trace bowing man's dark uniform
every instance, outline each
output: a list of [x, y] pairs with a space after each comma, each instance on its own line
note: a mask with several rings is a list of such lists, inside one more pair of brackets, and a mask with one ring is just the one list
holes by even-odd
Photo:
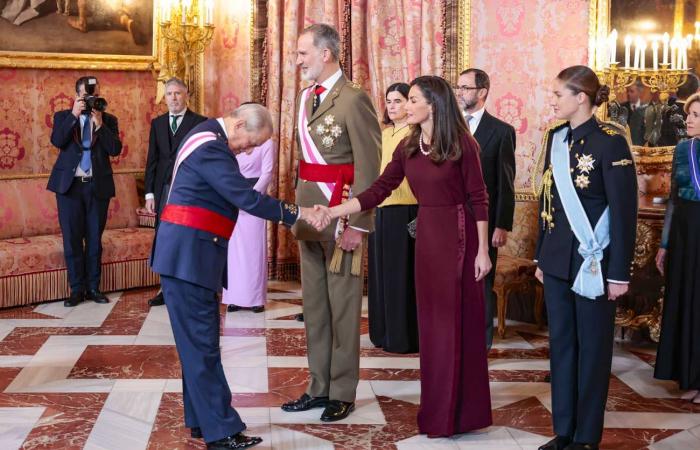
[[[605, 248], [600, 265], [605, 293], [592, 300], [572, 292], [572, 287], [584, 260], [578, 252], [579, 243], [568, 221], [560, 195], [553, 178], [549, 197], [546, 181], [544, 187], [540, 232], [536, 250], [537, 265], [544, 272], [544, 289], [549, 325], [553, 425], [557, 436], [567, 436], [580, 443], [597, 443], [601, 440], [612, 358], [615, 313], [617, 303], [607, 299], [607, 283], [612, 281], [629, 282], [635, 241], [638, 197], [636, 172], [629, 147], [624, 137], [604, 124], [600, 124], [593, 117], [573, 130], [565, 123], [548, 131], [545, 137], [545, 168], [550, 171], [552, 142], [555, 138], [554, 133], [564, 128], [568, 129], [569, 169], [576, 192], [591, 226], [595, 227], [605, 208], [609, 206], [609, 245]], [[545, 200], [551, 199], [551, 209]]]
[[122, 149], [116, 116], [106, 113], [102, 113], [103, 123], [99, 129], [92, 129], [90, 152], [88, 176], [75, 176], [84, 152], [80, 119], [75, 117], [70, 109], [54, 113], [51, 143], [60, 150], [48, 181], [47, 189], [56, 193], [59, 221], [63, 238], [64, 253], [71, 292], [76, 293], [99, 289], [101, 274], [101, 258], [102, 250], [101, 237], [107, 221], [107, 211], [111, 197], [115, 197], [115, 187], [109, 157], [119, 156]]
[[246, 427], [231, 405], [231, 394], [222, 368], [219, 341], [220, 324], [219, 303], [214, 294], [226, 285], [227, 244], [239, 209], [259, 217], [289, 225], [296, 223], [298, 207], [256, 192], [240, 173], [234, 154], [228, 149], [225, 131], [215, 118], [197, 125], [183, 142], [181, 149], [186, 149], [190, 138], [204, 132], [215, 133], [216, 139], [203, 144], [181, 163], [174, 176], [170, 193], [159, 223], [152, 257], [152, 269], [159, 274], [182, 368], [183, 382], [183, 397], [186, 427], [200, 427], [205, 441], [212, 442], [241, 432]]

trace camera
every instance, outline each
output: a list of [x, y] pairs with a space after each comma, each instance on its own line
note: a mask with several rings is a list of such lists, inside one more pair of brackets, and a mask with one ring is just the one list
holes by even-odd
[[85, 91], [87, 95], [84, 97], [85, 103], [85, 112], [89, 114], [93, 109], [100, 112], [104, 112], [106, 110], [108, 103], [104, 98], [95, 96], [95, 90], [97, 83], [97, 78], [89, 78], [85, 84]]

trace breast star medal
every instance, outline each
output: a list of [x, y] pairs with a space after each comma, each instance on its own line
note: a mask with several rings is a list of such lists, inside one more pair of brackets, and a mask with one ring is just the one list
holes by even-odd
[[342, 135], [342, 129], [335, 121], [335, 116], [329, 114], [324, 117], [323, 123], [316, 126], [316, 134], [320, 136], [323, 147], [329, 148], [333, 146], [338, 138]]
[[583, 174], [580, 174], [576, 177], [575, 182], [576, 186], [580, 189], [585, 189], [589, 186], [590, 182], [590, 181], [587, 175]]
[[588, 174], [594, 169], [594, 165], [595, 161], [592, 156], [593, 155], [587, 154], [577, 155], [578, 165], [577, 163], [577, 168], [580, 172]]

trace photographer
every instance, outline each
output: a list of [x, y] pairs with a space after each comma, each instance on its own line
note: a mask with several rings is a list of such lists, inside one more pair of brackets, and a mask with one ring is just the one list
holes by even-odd
[[60, 150], [48, 182], [47, 189], [56, 193], [59, 221], [63, 237], [64, 252], [71, 291], [71, 296], [63, 302], [66, 307], [75, 306], [84, 300], [92, 300], [98, 303], [109, 303], [108, 299], [99, 289], [101, 272], [102, 234], [106, 223], [109, 200], [116, 194], [109, 157], [119, 155], [123, 146], [119, 138], [117, 117], [104, 112], [108, 102], [99, 97], [99, 85], [95, 77], [81, 77], [76, 82], [76, 98], [72, 109], [57, 112], [54, 116], [51, 143]]

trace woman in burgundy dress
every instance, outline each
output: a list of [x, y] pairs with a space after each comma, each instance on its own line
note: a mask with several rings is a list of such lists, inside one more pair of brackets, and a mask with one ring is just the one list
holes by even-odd
[[395, 151], [392, 160], [377, 181], [368, 189], [350, 201], [329, 210], [333, 218], [373, 208], [380, 204], [406, 178], [419, 203], [415, 256], [415, 269], [421, 372], [421, 404], [418, 414], [419, 431], [431, 437], [449, 436], [486, 427], [492, 424], [485, 335], [483, 331], [484, 302], [482, 280], [491, 268], [487, 243], [488, 199], [480, 165], [478, 145], [469, 132], [449, 84], [440, 77], [422, 76], [412, 82], [407, 107], [408, 123], [413, 125], [411, 132]]

